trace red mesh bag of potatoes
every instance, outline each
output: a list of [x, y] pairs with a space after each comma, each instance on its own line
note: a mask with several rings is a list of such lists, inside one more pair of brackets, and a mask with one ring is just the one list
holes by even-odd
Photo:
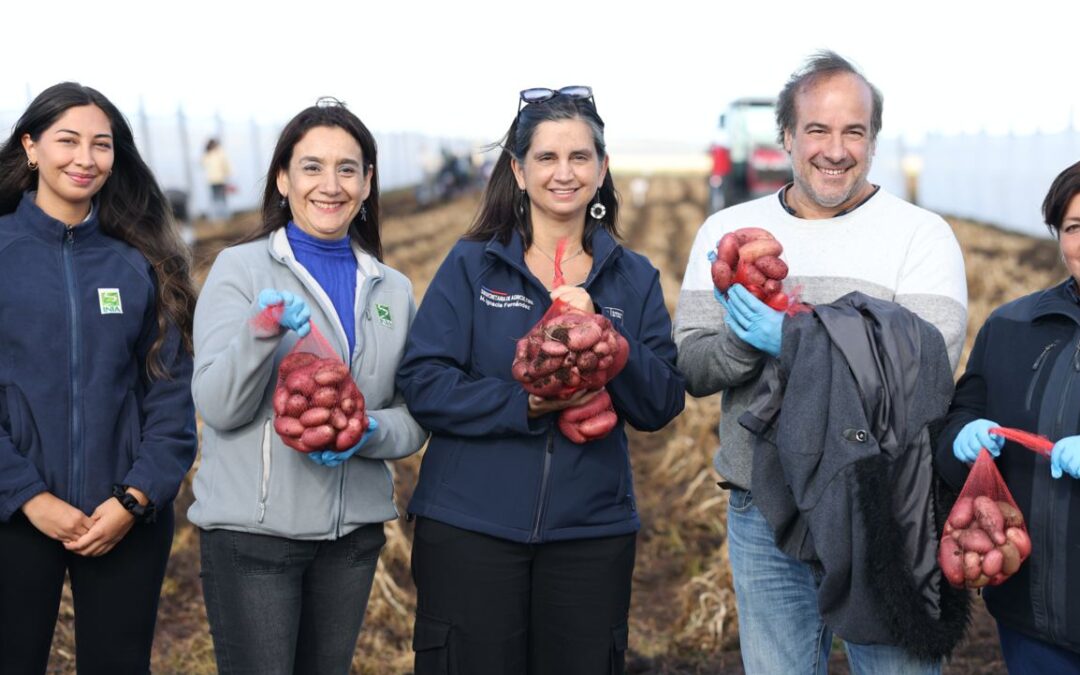
[[955, 587], [980, 588], [987, 585], [999, 585], [1018, 570], [1023, 561], [1031, 554], [1031, 543], [1022, 514], [1016, 505], [989, 452], [985, 448], [980, 451], [957, 500], [947, 518], [939, 545], [938, 562], [947, 580]]
[[712, 261], [711, 273], [714, 285], [720, 293], [726, 293], [732, 284], [740, 283], [752, 294], [773, 309], [790, 313], [808, 310], [808, 306], [798, 302], [794, 293], [785, 292], [783, 282], [789, 271], [786, 262], [780, 258], [783, 248], [779, 241], [766, 229], [754, 227], [744, 227], [725, 234], [720, 238], [715, 251], [710, 254]]
[[[300, 452], [329, 450], [339, 452], [349, 449], [359, 442], [368, 425], [364, 398], [352, 378], [350, 370], [313, 323], [310, 333], [299, 340], [279, 364], [277, 384], [273, 396], [274, 428], [286, 445]], [[277, 318], [272, 315], [282, 312], [282, 305], [271, 305], [253, 320], [259, 326], [277, 325]]]
[[[568, 399], [579, 391], [600, 389], [623, 369], [629, 355], [629, 344], [606, 317], [599, 314], [581, 311], [557, 299], [545, 314], [517, 344], [511, 371], [513, 376], [531, 394], [548, 399]], [[585, 404], [564, 410], [560, 418], [560, 428], [564, 430], [583, 426], [592, 433], [567, 436], [578, 442], [602, 437], [614, 428], [616, 419], [608, 394], [603, 391], [601, 400], [607, 400], [606, 408], [597, 408], [599, 395]], [[562, 285], [561, 259], [565, 248], [565, 241], [560, 241], [556, 249], [554, 287]], [[594, 413], [585, 418], [576, 419], [585, 407]], [[567, 416], [575, 417], [574, 422], [565, 421]], [[598, 420], [588, 421], [598, 416]]]

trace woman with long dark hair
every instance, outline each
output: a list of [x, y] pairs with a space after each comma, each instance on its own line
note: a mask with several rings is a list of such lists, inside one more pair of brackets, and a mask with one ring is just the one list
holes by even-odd
[[[446, 258], [429, 286], [413, 327], [398, 379], [412, 414], [432, 434], [409, 511], [417, 517], [411, 566], [418, 594], [414, 642], [417, 675], [442, 672], [560, 674], [623, 673], [636, 532], [639, 528], [624, 423], [646, 430], [660, 429], [682, 410], [685, 382], [675, 367], [676, 352], [657, 270], [644, 258], [618, 243], [618, 200], [608, 168], [603, 125], [588, 87], [524, 90], [475, 222]], [[576, 445], [560, 433], [556, 421], [560, 410], [590, 401], [597, 391], [582, 391], [563, 401], [528, 394], [510, 374], [517, 343], [557, 299], [584, 313], [603, 313], [630, 345], [627, 366], [606, 386], [620, 421], [606, 437]], [[566, 282], [554, 288], [556, 246], [566, 241], [561, 267]]]
[[96, 90], [70, 82], [49, 87], [33, 100], [0, 149], [0, 407], [0, 655], [0, 672], [45, 673], [65, 572], [70, 576], [75, 608], [76, 661], [80, 672], [148, 672], [159, 592], [173, 536], [172, 502], [197, 450], [191, 389], [192, 315], [195, 302], [187, 250], [180, 239], [164, 195], [137, 150], [130, 127], [115, 106]]
[[[393, 379], [416, 308], [409, 280], [382, 262], [376, 144], [370, 130], [339, 101], [324, 99], [296, 115], [282, 130], [267, 173], [261, 227], [244, 242], [219, 253], [200, 296], [195, 315], [195, 402], [204, 422], [201, 462], [194, 481], [195, 502], [187, 515], [200, 529], [203, 589], [219, 673], [348, 673], [384, 538], [383, 522], [396, 517], [392, 477], [385, 461], [416, 453], [426, 437], [407, 411]], [[304, 454], [287, 446], [274, 430], [273, 396], [280, 362], [314, 323], [346, 365], [365, 399], [369, 428], [354, 447], [339, 452], [328, 447]], [[273, 304], [281, 306], [279, 331], [253, 331], [251, 318]]]

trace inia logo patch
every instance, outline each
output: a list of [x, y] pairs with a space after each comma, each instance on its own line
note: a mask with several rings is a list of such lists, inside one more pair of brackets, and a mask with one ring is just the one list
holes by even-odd
[[376, 304], [375, 306], [377, 315], [380, 323], [387, 327], [392, 327], [392, 318], [389, 306], [384, 304]]
[[122, 304], [119, 289], [113, 288], [99, 288], [98, 290], [100, 313], [104, 315], [107, 314], [122, 314]]

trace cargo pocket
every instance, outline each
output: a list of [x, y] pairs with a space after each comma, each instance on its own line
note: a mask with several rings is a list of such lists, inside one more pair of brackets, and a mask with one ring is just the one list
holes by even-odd
[[413, 649], [415, 653], [415, 675], [448, 675], [453, 672], [450, 667], [450, 638], [451, 624], [447, 621], [417, 613], [416, 618], [413, 641]]
[[625, 671], [625, 657], [628, 646], [628, 624], [622, 624], [612, 628], [612, 641], [611, 666], [610, 671], [611, 675], [623, 675]]

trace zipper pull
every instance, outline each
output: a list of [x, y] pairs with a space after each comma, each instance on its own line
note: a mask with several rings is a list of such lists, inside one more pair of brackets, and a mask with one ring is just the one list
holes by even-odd
[[1033, 364], [1031, 369], [1034, 371], [1039, 369], [1039, 368], [1052, 349], [1060, 342], [1056, 340], [1045, 346], [1041, 354], [1037, 358]]
[[67, 228], [65, 235], [66, 242], [73, 245], [74, 241], [74, 228]]

